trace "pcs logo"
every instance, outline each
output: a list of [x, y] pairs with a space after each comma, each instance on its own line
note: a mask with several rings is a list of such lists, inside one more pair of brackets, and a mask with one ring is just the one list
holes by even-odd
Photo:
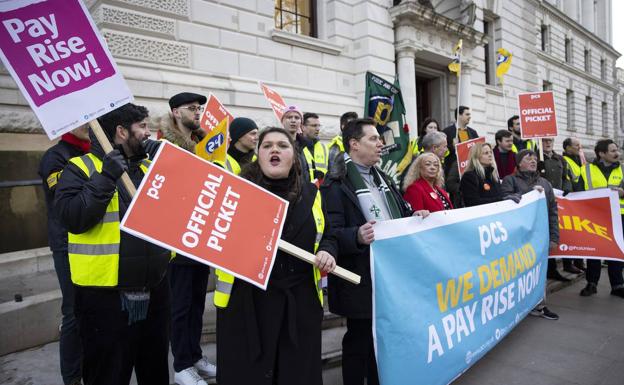
[[216, 150], [223, 145], [224, 141], [224, 136], [221, 132], [219, 134], [212, 138], [207, 141], [205, 147], [205, 151], [209, 154], [211, 154]]

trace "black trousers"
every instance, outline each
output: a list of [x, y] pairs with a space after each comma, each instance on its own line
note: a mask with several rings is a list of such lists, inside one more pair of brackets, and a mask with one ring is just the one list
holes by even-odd
[[368, 385], [379, 385], [377, 366], [374, 351], [374, 347], [372, 331], [372, 319], [357, 319], [347, 318], [347, 331], [344, 336], [342, 344], [343, 353], [342, 358], [342, 367], [343, 381], [344, 385], [363, 385], [366, 377]]
[[[624, 276], [623, 278], [624, 263], [619, 261], [607, 261], [608, 267], [608, 273], [610, 284], [612, 288], [621, 288], [624, 284]], [[587, 262], [586, 279], [588, 283], [592, 283], [597, 284], [600, 278], [602, 265], [600, 260], [592, 260], [588, 259]], [[622, 215], [621, 219], [624, 225], [624, 215]]]
[[189, 367], [202, 358], [202, 352], [200, 344], [208, 279], [210, 271], [208, 266], [197, 264], [178, 264], [172, 263], [169, 267], [169, 283], [171, 290], [171, 348], [174, 359], [174, 371], [179, 372]]
[[128, 313], [121, 310], [120, 291], [112, 289], [91, 288], [75, 286], [75, 315], [78, 320], [83, 352], [83, 384], [88, 385], [118, 385], [129, 384], [133, 369], [136, 373], [137, 383], [141, 385], [169, 385], [168, 362], [169, 298], [169, 289], [165, 278], [161, 283], [150, 292], [150, 302], [146, 319], [128, 326]]

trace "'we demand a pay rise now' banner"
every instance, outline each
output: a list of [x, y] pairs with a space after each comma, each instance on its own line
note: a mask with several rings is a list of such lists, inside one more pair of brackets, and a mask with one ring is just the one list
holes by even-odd
[[372, 268], [374, 307], [374, 326], [375, 344], [380, 378], [383, 385], [419, 384], [423, 385], [448, 384], [488, 352], [520, 322], [544, 296], [549, 236], [546, 202], [543, 193], [533, 192], [524, 195], [519, 205], [509, 200], [470, 208], [434, 213], [424, 220], [417, 217], [382, 222], [375, 226], [376, 239], [372, 246]]

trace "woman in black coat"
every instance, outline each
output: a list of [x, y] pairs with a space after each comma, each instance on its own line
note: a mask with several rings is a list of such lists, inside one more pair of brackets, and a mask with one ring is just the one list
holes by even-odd
[[478, 143], [473, 146], [470, 151], [470, 155], [466, 169], [461, 179], [460, 186], [460, 190], [465, 206], [467, 207], [496, 202], [502, 200], [502, 196], [500, 182], [494, 159], [491, 145], [487, 143]]
[[329, 234], [327, 221], [318, 248], [314, 246], [317, 238], [317, 220], [321, 210], [319, 193], [314, 185], [305, 181], [301, 176], [301, 168], [292, 139], [283, 128], [267, 128], [260, 134], [258, 144], [258, 159], [244, 168], [241, 176], [290, 202], [281, 238], [311, 253], [316, 253], [316, 262], [314, 266], [278, 250], [266, 292], [239, 279], [235, 279], [227, 307], [217, 309], [217, 382], [221, 385], [260, 384], [291, 384], [322, 385], [321, 352], [321, 325], [323, 317], [322, 293], [317, 286], [316, 277], [321, 278], [317, 269], [330, 273], [335, 267], [336, 242]]

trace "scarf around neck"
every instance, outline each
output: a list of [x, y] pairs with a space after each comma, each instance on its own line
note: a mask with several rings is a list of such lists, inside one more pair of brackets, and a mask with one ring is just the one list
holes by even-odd
[[394, 219], [402, 217], [399, 205], [388, 186], [377, 169], [376, 167], [372, 167], [370, 172], [373, 178], [375, 184], [381, 195], [385, 198], [391, 218], [383, 218], [382, 212], [365, 182], [356, 165], [346, 152], [344, 154], [345, 163], [347, 172], [347, 177], [354, 187], [363, 214], [367, 220], [375, 220]]

